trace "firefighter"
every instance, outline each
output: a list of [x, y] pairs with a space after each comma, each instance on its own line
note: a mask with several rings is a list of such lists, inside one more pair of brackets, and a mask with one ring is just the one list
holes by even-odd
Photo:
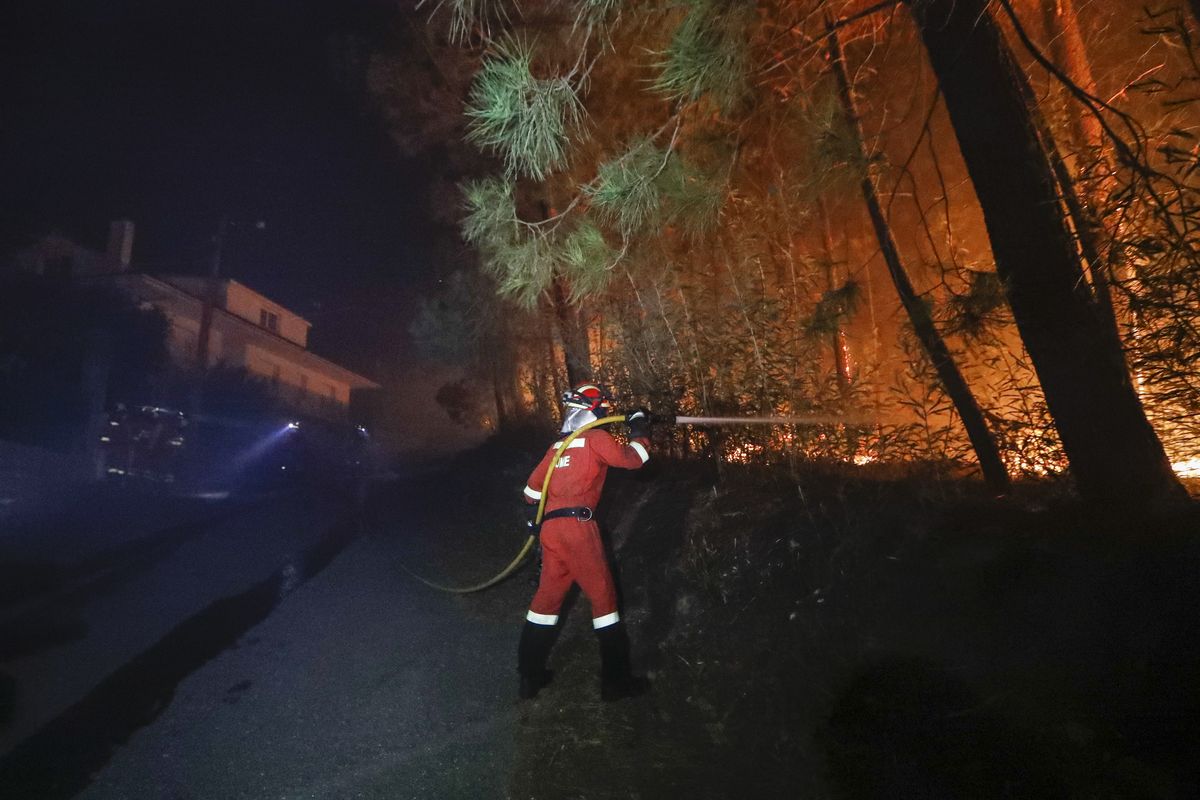
[[[547, 493], [540, 533], [543, 558], [539, 584], [527, 613], [518, 648], [519, 696], [531, 700], [551, 679], [545, 663], [554, 642], [561, 604], [572, 583], [578, 583], [591, 605], [593, 627], [599, 643], [601, 666], [601, 699], [608, 701], [639, 695], [648, 688], [646, 679], [631, 674], [628, 639], [618, 611], [616, 590], [594, 514], [609, 466], [636, 470], [648, 461], [649, 414], [643, 408], [626, 415], [631, 443], [622, 446], [610, 433], [598, 427], [582, 432], [558, 457]], [[563, 395], [564, 417], [561, 433], [565, 436], [610, 413], [610, 398], [600, 386], [587, 383]], [[562, 439], [552, 445], [531, 475], [524, 490], [527, 507], [536, 511], [546, 474]]]

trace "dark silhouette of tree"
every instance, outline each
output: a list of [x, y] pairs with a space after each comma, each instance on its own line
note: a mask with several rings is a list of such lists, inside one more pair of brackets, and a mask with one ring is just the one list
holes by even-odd
[[[974, 395], [962, 375], [935, 325], [929, 308], [917, 294], [900, 259], [899, 251], [881, 206], [870, 174], [865, 170], [860, 181], [862, 194], [890, 276], [918, 340], [931, 362], [941, 383], [963, 423], [988, 485], [995, 491], [1006, 492], [1010, 487], [1010, 480], [997, 447]], [[828, 35], [830, 62], [849, 129], [857, 140], [864, 166], [866, 158], [861, 128], [837, 33], [829, 24]]]
[[23, 276], [5, 282], [0, 289], [0, 437], [63, 449], [74, 449], [91, 444], [81, 438], [96, 407], [118, 402], [151, 403], [155, 382], [167, 365], [167, 322], [160, 312], [143, 310], [125, 294], [101, 286], [81, 287], [33, 276]]
[[1134, 389], [1119, 341], [1091, 295], [1068, 224], [1060, 210], [1056, 178], [1039, 136], [1027, 79], [1004, 42], [984, 0], [908, 0], [941, 87], [965, 161], [982, 208], [998, 270], [1005, 286], [1020, 334], [1038, 374], [1081, 496], [1104, 505], [1121, 500], [1137, 506], [1149, 506], [1181, 496], [1183, 491]]

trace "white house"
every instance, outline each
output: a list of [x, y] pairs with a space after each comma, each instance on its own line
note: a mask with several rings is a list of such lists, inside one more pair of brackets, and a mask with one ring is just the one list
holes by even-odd
[[49, 236], [18, 254], [14, 263], [19, 270], [113, 286], [162, 311], [169, 323], [169, 352], [176, 365], [189, 369], [222, 366], [245, 369], [250, 375], [269, 381], [292, 405], [316, 412], [347, 410], [354, 391], [380, 388], [375, 382], [307, 350], [310, 323], [299, 315], [235, 280], [188, 275], [153, 275], [130, 271], [134, 223], [123, 220], [112, 223], [106, 253], [92, 251], [58, 235]]
[[162, 311], [170, 325], [168, 344], [173, 361], [182, 366], [244, 368], [249, 374], [270, 381], [279, 391], [317, 408], [326, 403], [348, 408], [352, 391], [379, 388], [377, 383], [306, 350], [310, 323], [295, 313], [235, 280], [170, 275], [156, 276], [138, 273], [117, 273], [104, 278], [113, 285]]

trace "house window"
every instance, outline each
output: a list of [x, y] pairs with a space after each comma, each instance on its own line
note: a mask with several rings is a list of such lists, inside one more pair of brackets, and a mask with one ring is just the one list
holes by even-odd
[[278, 333], [279, 322], [278, 315], [265, 309], [260, 309], [260, 326], [274, 333]]

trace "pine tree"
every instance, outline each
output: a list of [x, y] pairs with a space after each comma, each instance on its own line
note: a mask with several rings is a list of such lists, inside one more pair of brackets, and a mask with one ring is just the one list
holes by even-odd
[[[683, 384], [673, 402], [717, 408], [805, 408], [860, 390], [864, 376], [846, 384], [836, 341], [832, 369], [816, 380], [807, 338], [829, 339], [853, 313], [853, 278], [836, 288], [821, 267], [831, 261], [811, 222], [815, 197], [828, 196], [837, 171], [798, 169], [813, 135], [827, 151], [840, 145], [822, 112], [818, 88], [824, 32], [815, 29], [826, 3], [744, 5], [692, 0], [680, 6], [625, 6], [618, 2], [536, 4], [506, 17], [464, 0], [453, 5], [458, 29], [483, 47], [470, 101], [471, 138], [498, 159], [500, 172], [467, 185], [464, 231], [503, 294], [532, 309], [589, 302], [590, 334], [604, 340], [593, 366], [649, 393], [664, 384]], [[1144, 502], [1177, 494], [1177, 483], [1128, 379], [1114, 325], [1103, 321], [1105, 241], [1088, 243], [1091, 230], [1103, 222], [1081, 198], [1066, 155], [1056, 153], [1054, 123], [1042, 121], [1024, 84], [1028, 79], [1007, 51], [983, 0], [908, 0], [922, 34], [983, 212], [999, 274], [1022, 340], [1036, 370], [1080, 489], [1091, 500], [1122, 494]], [[952, 255], [933, 290], [901, 292], [916, 328], [937, 333], [933, 311], [919, 311], [961, 282], [969, 294], [980, 286]], [[877, 145], [865, 153], [861, 136], [836, 159], [843, 178], [891, 168]], [[875, 38], [896, 35], [874, 3], [834, 24]], [[893, 63], [871, 89], [897, 97], [909, 83]], [[946, 364], [953, 349], [923, 337], [934, 365]], [[891, 225], [890, 206], [870, 215], [877, 233]], [[945, 328], [968, 346], [972, 337], [944, 321]], [[949, 252], [957, 247], [949, 230], [950, 202], [945, 198]], [[999, 459], [981, 455], [994, 479]], [[926, 219], [924, 236], [938, 249]], [[1009, 364], [1024, 360], [1017, 347]]]
[[[931, 361], [940, 382], [950, 398], [964, 425], [987, 482], [993, 490], [1003, 493], [1010, 489], [1010, 480], [996, 444], [977, 401], [958, 368], [934, 322], [928, 308], [917, 295], [900, 259], [899, 252], [881, 207], [870, 175], [864, 171], [861, 180], [861, 190], [889, 273], [918, 340]], [[837, 33], [831, 23], [827, 23], [830, 61], [848, 126], [857, 141], [860, 152], [864, 152], [861, 128]]]
[[1081, 494], [1090, 501], [1109, 504], [1118, 499], [1146, 507], [1179, 497], [1183, 492], [1132, 385], [1119, 341], [1087, 291], [1079, 258], [1058, 202], [1055, 177], [1034, 122], [1027, 79], [1013, 59], [987, 9], [986, 0], [908, 0], [947, 103], [961, 149], [983, 210], [998, 268], [1023, 339], [1037, 371]]

